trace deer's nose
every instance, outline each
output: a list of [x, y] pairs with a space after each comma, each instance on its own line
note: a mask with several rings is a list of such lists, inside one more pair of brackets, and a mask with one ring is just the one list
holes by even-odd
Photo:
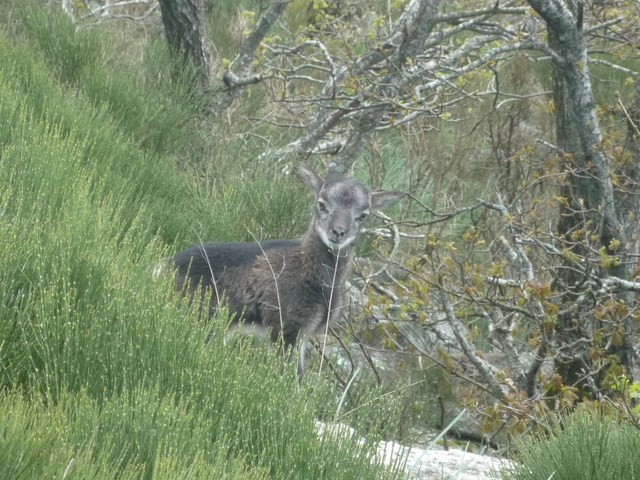
[[341, 227], [337, 226], [339, 227], [332, 227], [331, 230], [336, 239], [340, 239], [344, 237], [346, 234], [346, 228]]

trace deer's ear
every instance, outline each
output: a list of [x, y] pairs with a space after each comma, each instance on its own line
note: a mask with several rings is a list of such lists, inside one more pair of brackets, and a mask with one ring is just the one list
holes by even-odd
[[372, 192], [371, 196], [373, 209], [382, 209], [390, 207], [396, 203], [406, 195], [402, 192], [393, 191], [389, 192], [383, 192]]
[[319, 176], [306, 164], [301, 162], [298, 166], [297, 172], [300, 179], [309, 189], [315, 193], [319, 192], [323, 184], [325, 183], [323, 179]]

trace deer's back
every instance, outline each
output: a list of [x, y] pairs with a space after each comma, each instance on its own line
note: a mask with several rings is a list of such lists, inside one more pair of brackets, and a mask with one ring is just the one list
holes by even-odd
[[312, 331], [326, 318], [329, 311], [329, 298], [333, 297], [333, 304], [337, 303], [338, 295], [332, 295], [333, 269], [329, 267], [335, 263], [335, 259], [326, 247], [303, 248], [300, 240], [272, 240], [258, 243], [207, 243], [195, 246], [178, 253], [175, 258], [175, 265], [178, 271], [178, 284], [180, 288], [186, 288], [193, 293], [201, 289], [201, 302], [205, 302], [205, 290], [212, 294], [209, 306], [209, 315], [215, 313], [220, 297], [224, 297], [231, 314], [242, 315], [245, 323], [257, 323], [271, 329], [272, 337], [277, 337], [284, 326], [285, 343], [293, 344], [299, 331]]
[[255, 262], [256, 258], [271, 250], [280, 250], [285, 251], [294, 248], [301, 243], [297, 240], [271, 240], [258, 243], [251, 242], [205, 243], [191, 247], [176, 254], [175, 259], [175, 266], [178, 272], [178, 281], [180, 286], [184, 285], [188, 277], [190, 286], [199, 285], [203, 287], [212, 287], [214, 282], [224, 282], [224, 279], [232, 270], [246, 268]]

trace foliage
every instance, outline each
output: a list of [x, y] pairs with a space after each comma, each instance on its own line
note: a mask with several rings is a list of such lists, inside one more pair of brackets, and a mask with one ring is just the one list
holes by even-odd
[[626, 479], [636, 479], [640, 477], [640, 461], [637, 454], [640, 443], [640, 430], [618, 419], [583, 408], [564, 420], [562, 426], [558, 426], [550, 437], [540, 437], [535, 441], [520, 445], [520, 451], [516, 457], [516, 466], [504, 477], [515, 480], [538, 479], [550, 479], [569, 480], [578, 478], [587, 480]]
[[[21, 21], [12, 25], [14, 32], [37, 43], [38, 50], [57, 79], [81, 92], [99, 108], [106, 108], [122, 131], [136, 140], [142, 148], [158, 153], [184, 148], [186, 143], [180, 129], [197, 111], [197, 107], [191, 99], [192, 93], [185, 80], [189, 72], [182, 72], [182, 77], [170, 82], [170, 77], [175, 70], [167, 58], [155, 58], [166, 54], [166, 48], [149, 48], [147, 52], [140, 54], [141, 61], [150, 64], [147, 69], [114, 69], [109, 76], [104, 71], [114, 66], [108, 42], [112, 39], [108, 36], [100, 36], [96, 30], [78, 29], [65, 15], [57, 11], [46, 11], [35, 6], [33, 1], [16, 2], [13, 12]], [[127, 59], [118, 59], [122, 64]]]
[[[77, 32], [65, 16], [32, 4], [24, 8], [22, 2], [11, 3], [0, 29], [0, 254], [0, 478], [33, 478], [376, 478], [393, 476], [370, 464], [373, 444], [317, 438], [314, 416], [336, 401], [329, 388], [301, 389], [293, 372], [273, 349], [226, 341], [222, 333], [215, 334], [207, 348], [204, 341], [212, 329], [220, 333], [226, 326], [223, 319], [205, 326], [173, 291], [172, 278], [151, 280], [154, 267], [181, 243], [246, 225], [238, 225], [239, 209], [202, 213], [230, 199], [265, 201], [251, 206], [257, 212], [264, 211], [273, 188], [286, 182], [275, 170], [256, 170], [256, 176], [242, 179], [233, 167], [214, 185], [194, 184], [194, 172], [175, 166], [176, 146], [191, 132], [190, 142], [206, 142], [184, 115], [196, 106], [187, 100], [176, 78], [154, 77], [149, 73], [168, 70], [167, 57], [156, 56], [157, 64], [129, 73], [130, 64], [107, 61], [100, 34]], [[282, 208], [253, 229], [258, 234], [300, 230], [299, 190], [281, 191]], [[81, 49], [82, 60], [67, 69], [64, 59], [73, 53], [48, 43], [47, 37], [59, 35], [54, 44]], [[217, 158], [220, 173], [234, 164], [235, 156]], [[171, 130], [171, 139], [156, 137], [155, 128]], [[141, 100], [128, 103], [125, 97], [135, 91]], [[215, 215], [216, 224], [205, 223]]]
[[[636, 418], [632, 377], [639, 329], [638, 270], [638, 59], [630, 39], [637, 38], [638, 6], [632, 2], [442, 2], [435, 0], [380, 2], [293, 1], [280, 16], [266, 3], [246, 0], [238, 7], [215, 1], [207, 16], [219, 81], [204, 92], [195, 91], [163, 48], [157, 10], [133, 24], [146, 33], [126, 37], [118, 14], [147, 7], [114, 7], [92, 15], [76, 12], [74, 27], [62, 17], [31, 13], [13, 1], [8, 30], [35, 39], [36, 46], [5, 56], [3, 75], [10, 77], [8, 98], [24, 98], [17, 107], [5, 108], [5, 125], [13, 125], [18, 112], [46, 124], [37, 137], [45, 150], [76, 159], [41, 187], [57, 206], [93, 211], [95, 204], [84, 205], [72, 172], [83, 170], [85, 188], [101, 206], [111, 197], [118, 228], [91, 217], [82, 227], [91, 232], [89, 268], [71, 268], [78, 279], [116, 278], [126, 266], [158, 257], [156, 231], [165, 244], [183, 246], [201, 239], [240, 240], [297, 235], [307, 226], [304, 195], [286, 174], [297, 160], [316, 161], [337, 174], [349, 170], [372, 186], [407, 190], [405, 205], [373, 224], [361, 250], [372, 262], [359, 262], [350, 314], [338, 337], [349, 357], [354, 342], [363, 353], [345, 374], [343, 361], [334, 361], [333, 399], [344, 396], [343, 410], [352, 424], [374, 433], [384, 410], [405, 412], [406, 423], [425, 420], [426, 383], [435, 369], [451, 374], [441, 382], [465, 407], [480, 414], [488, 437], [525, 432], [535, 426], [550, 430], [549, 414], [568, 413], [584, 400], [608, 398], [630, 421]], [[595, 93], [578, 104], [590, 108], [591, 141], [575, 142], [584, 149], [570, 149], [557, 128], [567, 107], [552, 80], [553, 64], [570, 66]], [[564, 61], [548, 46], [544, 8], [560, 8], [572, 31], [584, 34], [587, 61]], [[28, 279], [12, 288], [21, 292], [43, 270], [46, 280], [57, 278], [58, 266], [11, 263], [9, 273], [25, 272]], [[603, 235], [602, 211], [615, 205], [614, 215], [627, 239]], [[8, 343], [22, 370], [11, 383], [21, 384], [29, 377], [31, 353]], [[345, 394], [350, 375], [360, 367], [371, 369], [378, 391], [356, 381]], [[122, 264], [105, 261], [99, 251], [126, 252], [129, 244], [139, 254]], [[380, 352], [404, 359], [391, 376], [373, 358]], [[392, 415], [382, 434], [401, 434], [408, 429]], [[52, 131], [78, 154], [46, 146]], [[8, 211], [28, 210], [36, 196], [17, 204], [7, 192]], [[600, 204], [589, 202], [605, 186], [613, 189], [613, 200]], [[267, 16], [271, 23], [258, 40], [248, 34]], [[114, 315], [101, 289], [91, 302]], [[396, 401], [359, 409], [367, 396]], [[49, 223], [38, 238], [24, 243], [38, 252]], [[57, 241], [78, 227], [61, 223]], [[16, 129], [0, 130], [8, 145]], [[69, 105], [79, 105], [84, 114], [79, 121]], [[335, 404], [319, 412], [332, 419]], [[7, 154], [23, 161], [12, 145]], [[578, 219], [570, 228], [563, 228], [568, 218]], [[588, 160], [598, 158], [605, 173]], [[61, 181], [65, 194], [50, 186]], [[58, 253], [49, 245], [41, 254]], [[17, 335], [9, 322], [6, 334]], [[13, 238], [23, 238], [24, 227]]]

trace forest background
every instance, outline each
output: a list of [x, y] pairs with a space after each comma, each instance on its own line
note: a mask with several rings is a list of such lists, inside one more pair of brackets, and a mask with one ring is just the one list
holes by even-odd
[[[639, 295], [640, 95], [638, 88], [639, 5], [633, 1], [579, 2], [302, 1], [176, 2], [4, 2], [0, 7], [0, 147], [0, 285], [0, 430], [2, 477], [163, 478], [188, 475], [222, 478], [363, 478], [396, 475], [393, 467], [384, 473], [368, 462], [375, 439], [392, 438], [414, 443], [446, 427], [462, 412], [478, 420], [478, 439], [505, 452], [532, 435], [554, 436], [570, 412], [587, 410], [589, 422], [619, 422], [637, 432]], [[352, 282], [351, 308], [333, 332], [329, 350], [314, 353], [309, 377], [302, 388], [273, 351], [241, 342], [203, 347], [209, 329], [173, 293], [170, 279], [151, 281], [153, 265], [179, 248], [208, 239], [231, 241], [294, 237], [306, 229], [309, 216], [308, 198], [289, 172], [298, 161], [310, 162], [321, 172], [353, 174], [371, 186], [408, 192], [402, 206], [373, 222], [361, 247]], [[317, 440], [313, 419], [348, 423], [371, 443]]]

